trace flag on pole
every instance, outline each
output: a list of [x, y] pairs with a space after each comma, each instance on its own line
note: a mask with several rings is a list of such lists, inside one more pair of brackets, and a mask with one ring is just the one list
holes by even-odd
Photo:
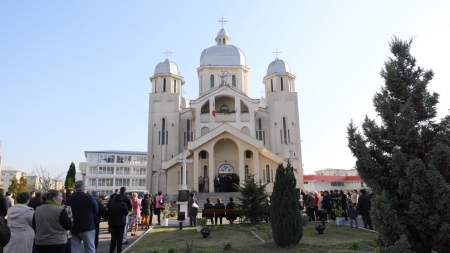
[[215, 108], [215, 104], [213, 101], [212, 108], [212, 114], [214, 118], [216, 115]]

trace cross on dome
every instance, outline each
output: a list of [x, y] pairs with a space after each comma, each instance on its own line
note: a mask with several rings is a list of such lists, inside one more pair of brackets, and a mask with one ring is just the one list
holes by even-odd
[[219, 20], [217, 21], [222, 23], [222, 30], [223, 28], [224, 23], [225, 23], [229, 22], [225, 19], [224, 18], [222, 14], [222, 18]]
[[283, 52], [278, 51], [277, 47], [275, 51], [276, 52], [272, 52], [276, 54], [276, 58], [278, 58], [278, 55], [282, 53]]
[[167, 59], [169, 59], [170, 54], [174, 53], [168, 49], [163, 53], [167, 56]]

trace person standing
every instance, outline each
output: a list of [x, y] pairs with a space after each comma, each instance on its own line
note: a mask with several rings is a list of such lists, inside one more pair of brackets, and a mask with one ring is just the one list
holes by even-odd
[[219, 192], [220, 186], [220, 179], [217, 175], [214, 180], [214, 192]]
[[357, 211], [361, 214], [364, 226], [365, 229], [370, 228], [368, 229], [373, 230], [372, 222], [370, 216], [370, 200], [368, 196], [366, 195], [366, 191], [365, 189], [361, 189], [360, 191], [360, 195], [358, 201], [357, 207]]
[[203, 178], [202, 177], [201, 175], [198, 179], [199, 188], [199, 192], [202, 193], [204, 192], [204, 183], [205, 183]]
[[339, 194], [341, 198], [341, 205], [343, 212], [344, 210], [343, 217], [345, 217], [345, 221], [348, 221], [347, 206], [347, 197], [343, 190], [341, 190], [340, 189]]
[[358, 202], [358, 197], [357, 190], [353, 190], [351, 196], [351, 201], [352, 205], [356, 207]]
[[353, 227], [353, 221], [355, 222], [356, 228], [358, 228], [357, 219], [357, 213], [355, 207], [351, 204], [350, 203], [348, 210], [348, 215], [350, 219], [350, 225], [352, 229]]
[[[195, 199], [195, 195], [192, 191], [190, 194], [190, 198], [188, 200], [188, 213], [190, 226], [192, 226], [194, 224], [195, 227], [196, 225], [196, 218], [198, 213], [198, 205], [196, 197]], [[194, 202], [197, 206], [197, 207], [193, 206]]]
[[314, 213], [315, 200], [314, 193], [312, 192], [310, 192], [306, 200], [305, 204], [305, 208], [307, 208], [307, 214], [310, 216], [309, 221], [315, 222], [315, 211]]
[[4, 190], [0, 188], [0, 219], [4, 218], [7, 214], [8, 210], [8, 206], [7, 201], [4, 194], [5, 194]]
[[131, 236], [136, 236], [137, 230], [140, 223], [141, 225], [141, 217], [140, 212], [142, 205], [141, 207], [141, 202], [137, 197], [138, 195], [135, 191], [134, 193], [133, 191], [131, 200], [132, 204], [132, 215], [130, 220], [131, 228]]
[[34, 213], [34, 209], [27, 206], [30, 200], [30, 194], [27, 192], [20, 192], [17, 197], [17, 204], [8, 210], [8, 225], [11, 231], [11, 238], [8, 244], [4, 248], [4, 252], [17, 253], [32, 253], [35, 235], [34, 231], [32, 227], [32, 222]]
[[144, 198], [141, 202], [142, 208], [141, 213], [142, 221], [141, 225], [142, 229], [148, 229], [149, 225], [149, 221], [151, 209], [151, 198], [150, 194], [144, 194]]
[[[215, 205], [215, 209], [225, 209], [225, 205], [222, 203], [222, 199], [218, 197], [217, 202]], [[224, 214], [222, 213], [220, 214], [215, 214], [215, 225], [217, 225], [218, 221], [218, 217], [220, 220], [220, 225], [222, 225], [222, 219], [224, 216]]]
[[123, 237], [124, 235], [127, 217], [129, 212], [128, 208], [124, 201], [124, 195], [120, 194], [116, 194], [114, 197], [109, 199], [110, 204], [108, 210], [109, 215], [108, 224], [110, 228], [111, 234], [110, 248], [109, 252], [114, 253], [115, 248], [117, 247], [117, 251], [118, 253], [122, 252]]
[[206, 176], [204, 179], [204, 183], [205, 181], [204, 186], [204, 191], [205, 193], [209, 193], [209, 178]]
[[154, 199], [155, 207], [155, 215], [157, 215], [157, 225], [160, 225], [160, 218], [161, 210], [165, 207], [163, 206], [164, 202], [164, 198], [161, 191], [159, 191], [157, 196], [155, 196], [155, 201]]
[[317, 221], [319, 221], [319, 212], [318, 203], [320, 199], [320, 197], [319, 193], [315, 191], [314, 194], [315, 201], [314, 202], [314, 212], [316, 220]]
[[95, 215], [94, 217], [95, 231], [95, 238], [94, 243], [96, 251], [98, 247], [99, 233], [100, 230], [99, 227], [101, 219], [105, 214], [105, 208], [102, 202], [101, 202], [99, 193], [97, 191], [93, 191], [92, 194], [92, 195], [97, 203], [98, 207], [98, 211]]
[[[0, 216], [0, 253], [3, 253], [3, 247], [7, 245], [8, 244], [10, 240], [11, 234], [9, 227], [7, 225], [5, 220], [3, 216]], [[0, 189], [0, 190], [4, 190], [2, 189]]]
[[34, 198], [36, 195], [35, 191], [31, 191], [30, 194], [30, 199]]
[[331, 208], [332, 210], [331, 198], [328, 191], [326, 189], [324, 192], [324, 195], [322, 199], [322, 207], [324, 211], [325, 209], [328, 215], [328, 218], [332, 219], [331, 218]]
[[10, 191], [7, 191], [6, 194], [7, 208], [13, 207], [14, 206], [14, 202], [13, 195]]
[[72, 226], [72, 222], [63, 208], [61, 204], [62, 198], [62, 193], [57, 190], [49, 190], [45, 203], [36, 208], [33, 218], [32, 225], [35, 231], [35, 253], [64, 253], [66, 248], [67, 238], [67, 230], [70, 230]]
[[74, 222], [74, 224], [71, 230], [72, 235], [71, 242], [71, 247], [72, 253], [77, 253], [81, 252], [81, 243], [83, 240], [84, 246], [84, 253], [95, 253], [95, 222], [94, 218], [98, 211], [98, 204], [96, 200], [90, 195], [84, 193], [85, 188], [84, 181], [80, 180], [75, 182], [75, 191], [66, 201], [64, 205], [71, 206]]
[[36, 193], [35, 197], [30, 200], [28, 206], [33, 208], [34, 210], [38, 209], [36, 208], [42, 205], [42, 192], [41, 190], [37, 190]]

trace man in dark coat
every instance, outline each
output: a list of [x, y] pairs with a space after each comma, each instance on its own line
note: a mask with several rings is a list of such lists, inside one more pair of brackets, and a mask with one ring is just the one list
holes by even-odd
[[359, 192], [359, 197], [357, 207], [357, 211], [361, 214], [365, 230], [367, 227], [368, 226], [370, 230], [373, 230], [373, 228], [370, 216], [370, 207], [371, 209], [370, 201], [369, 197], [366, 195], [366, 191], [365, 189], [361, 189]]
[[[0, 253], [3, 253], [3, 249], [8, 243], [10, 239], [11, 235], [10, 229], [9, 228], [6, 223], [6, 220], [3, 218], [5, 217], [0, 217]], [[1, 190], [3, 190], [2, 188]]]
[[8, 208], [6, 199], [4, 195], [5, 195], [5, 193], [3, 189], [0, 189], [0, 219], [5, 217], [7, 214], [7, 212]]
[[347, 209], [347, 197], [343, 190], [340, 190], [339, 194], [341, 198], [341, 202], [342, 210], [344, 210], [343, 217], [345, 217], [345, 221], [348, 221], [348, 215], [346, 211]]
[[105, 208], [103, 204], [100, 199], [99, 193], [97, 191], [93, 191], [92, 195], [95, 199], [97, 202], [99, 208], [97, 213], [94, 217], [95, 229], [95, 239], [94, 241], [96, 251], [98, 247], [99, 231], [99, 225], [102, 217], [104, 216], [105, 212]]
[[34, 198], [30, 199], [30, 200], [28, 204], [28, 206], [34, 208], [32, 209], [36, 210], [36, 208], [42, 205], [42, 192], [41, 190], [37, 190], [35, 194], [36, 194]]
[[71, 231], [72, 235], [71, 242], [71, 248], [72, 252], [80, 252], [81, 248], [81, 240], [84, 244], [85, 253], [95, 253], [95, 225], [94, 218], [98, 211], [98, 204], [96, 200], [91, 196], [83, 192], [85, 191], [84, 181], [80, 180], [75, 182], [75, 192], [66, 200], [65, 205], [69, 206], [71, 207], [74, 221]]
[[[121, 187], [119, 191], [119, 193], [116, 193], [111, 195], [107, 205], [107, 209], [109, 209], [110, 206], [113, 201], [114, 197], [118, 194], [122, 195], [123, 199], [123, 201], [127, 206], [129, 211], [133, 210], [132, 209], [132, 204], [130, 199], [128, 195], [125, 194], [126, 190], [126, 187]], [[127, 244], [129, 243], [126, 237], [127, 237], [128, 227], [128, 216], [126, 219], [126, 224], [124, 229], [124, 233], [122, 242], [123, 244]]]
[[[225, 205], [222, 202], [221, 198], [219, 198], [218, 197], [217, 202], [215, 205], [215, 209], [225, 209]], [[220, 221], [220, 225], [222, 225], [222, 218], [226, 215], [222, 214], [215, 214], [215, 225], [217, 225], [218, 221], [218, 217]]]

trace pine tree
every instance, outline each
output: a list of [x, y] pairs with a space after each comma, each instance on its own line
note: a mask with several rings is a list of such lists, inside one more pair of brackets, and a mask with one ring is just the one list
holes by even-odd
[[28, 192], [28, 181], [26, 177], [22, 176], [21, 177], [19, 181], [18, 193], [24, 192]]
[[410, 53], [412, 40], [404, 41], [394, 37], [390, 44], [390, 51], [395, 56], [387, 60], [380, 74], [385, 81], [380, 93], [375, 94], [373, 102], [381, 123], [367, 117], [362, 124], [362, 134], [351, 121], [348, 128], [349, 147], [356, 158], [356, 167], [362, 179], [372, 188], [376, 195], [372, 200], [371, 216], [379, 235], [378, 242], [381, 252], [447, 252], [450, 248], [450, 231], [450, 116], [445, 117], [440, 123], [436, 122], [436, 106], [438, 102], [438, 94], [427, 92], [427, 86], [434, 76], [432, 71], [416, 66], [416, 60]]
[[19, 184], [19, 180], [14, 176], [11, 180], [11, 184], [8, 188], [8, 192], [9, 190], [12, 194], [14, 199], [16, 199], [18, 192], [19, 194], [19, 189], [20, 185]]
[[296, 181], [292, 166], [288, 163], [286, 169], [281, 162], [277, 169], [271, 201], [271, 213], [273, 237], [276, 244], [283, 247], [291, 245], [295, 245], [299, 243], [303, 234], [302, 219], [299, 204], [299, 196], [296, 189]]
[[[265, 191], [266, 184], [260, 186], [256, 185], [252, 179], [248, 179], [244, 181], [243, 186], [235, 185], [235, 187], [242, 196], [238, 198], [242, 203], [236, 205], [236, 209], [239, 215], [245, 217], [250, 220], [251, 224], [257, 224], [262, 220], [267, 218], [268, 206], [264, 201], [267, 195]], [[253, 178], [252, 174], [249, 178]]]
[[76, 171], [75, 164], [72, 162], [70, 165], [69, 169], [66, 176], [65, 183], [65, 189], [74, 188], [75, 184], [75, 179]]

